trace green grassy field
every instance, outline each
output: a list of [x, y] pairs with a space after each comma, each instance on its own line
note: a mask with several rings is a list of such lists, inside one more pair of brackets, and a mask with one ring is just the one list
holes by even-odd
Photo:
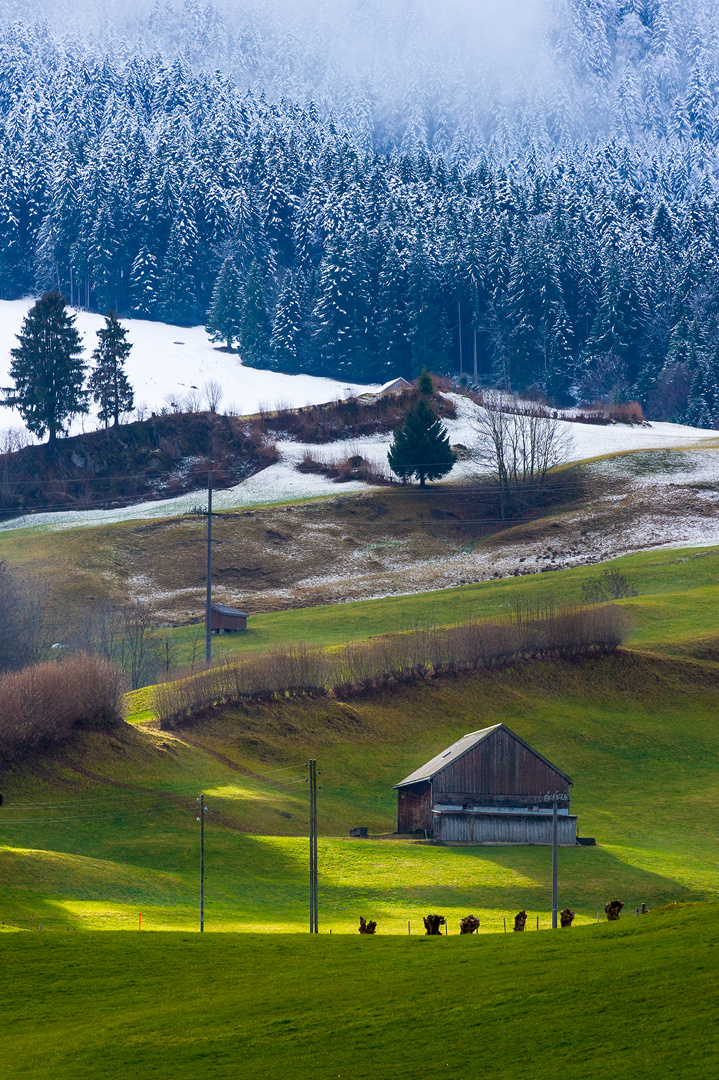
[[[469, 618], [487, 618], [508, 613], [517, 597], [533, 602], [580, 603], [583, 584], [601, 568], [590, 566], [483, 582], [426, 593], [253, 615], [243, 635], [214, 635], [213, 649], [216, 656], [261, 650], [302, 641], [312, 645], [329, 646], [387, 633], [402, 632], [416, 625], [456, 623]], [[632, 646], [673, 655], [696, 655], [719, 660], [719, 633], [714, 616], [719, 602], [719, 548], [650, 551], [633, 555], [602, 564], [620, 569], [637, 589], [639, 596], [620, 602], [631, 611], [636, 625], [628, 641]], [[170, 631], [180, 644], [178, 658], [188, 660], [195, 628], [188, 626]]]
[[[131, 928], [142, 910], [147, 927], [190, 929], [197, 926], [199, 841], [195, 795], [206, 792], [207, 929], [298, 930], [306, 926], [307, 866], [307, 799], [303, 765], [311, 755], [320, 763], [320, 886], [322, 930], [350, 931], [361, 915], [378, 919], [383, 932], [401, 933], [435, 907], [455, 923], [470, 910], [482, 918], [482, 932], [501, 932], [503, 919], [522, 907], [547, 926], [550, 906], [550, 858], [547, 848], [440, 848], [422, 842], [392, 839], [396, 803], [392, 785], [456, 737], [501, 719], [574, 777], [573, 808], [579, 815], [579, 834], [596, 836], [598, 847], [560, 850], [560, 902], [578, 910], [578, 923], [589, 922], [614, 894], [631, 906], [719, 898], [716, 815], [710, 810], [719, 796], [718, 668], [714, 663], [627, 653], [595, 659], [534, 663], [381, 691], [343, 703], [324, 700], [287, 701], [228, 710], [187, 730], [171, 734], [129, 725], [112, 734], [87, 733], [37, 766], [6, 772], [1, 779], [6, 798], [0, 820], [4, 845], [0, 850], [0, 917], [12, 925], [28, 927], [31, 916], [46, 927]], [[367, 824], [376, 840], [349, 840], [348, 829]]]
[[[392, 1079], [399, 1076], [528, 1079], [549, 1066], [574, 1080], [711, 1077], [717, 1046], [715, 957], [718, 919], [719, 666], [714, 659], [717, 551], [701, 549], [636, 556], [618, 563], [638, 589], [631, 648], [610, 656], [529, 663], [380, 690], [348, 700], [287, 700], [225, 709], [182, 731], [162, 732], [140, 718], [148, 696], [135, 695], [135, 722], [109, 732], [79, 732], [74, 742], [0, 774], [0, 907], [4, 1034], [0, 1078], [174, 1080], [195, 1075], [223, 1080], [241, 1076]], [[392, 836], [396, 804], [391, 784], [465, 732], [502, 720], [571, 775], [580, 835], [596, 836], [597, 847], [559, 849], [560, 904], [578, 912], [572, 931], [550, 932], [551, 852], [545, 847], [448, 848]], [[326, 645], [412, 625], [506, 612], [514, 596], [576, 601], [586, 569], [495, 582], [427, 595], [265, 616], [265, 646], [299, 639]], [[320, 937], [299, 934], [307, 927], [307, 797], [304, 764], [311, 755], [320, 762]], [[206, 792], [206, 930], [198, 936], [199, 838], [196, 795]], [[450, 937], [431, 941], [420, 935], [421, 917], [432, 909], [448, 917]], [[595, 922], [606, 900], [617, 897], [627, 905], [618, 925]], [[482, 920], [478, 937], [459, 938], [458, 919], [471, 912]], [[363, 940], [356, 932], [359, 914], [378, 920], [378, 937]], [[527, 934], [503, 934], [520, 907], [529, 913]], [[640, 903], [680, 906], [635, 919]], [[348, 829], [367, 824], [372, 840], [350, 840]], [[231, 644], [260, 647], [250, 635]]]
[[697, 905], [570, 931], [445, 938], [302, 937], [295, 935], [69, 934], [23, 933], [0, 935], [3, 976], [3, 1042], [0, 1077], [10, 1080], [126, 1080], [174, 1080], [198, 1076], [211, 1080], [234, 1080], [239, 1077], [392, 1080], [406, 1077], [515, 1080], [547, 1072], [577, 1080], [634, 1080], [638, 1077], [702, 1080], [714, 1076], [718, 1049], [716, 968], [719, 922], [717, 907]]

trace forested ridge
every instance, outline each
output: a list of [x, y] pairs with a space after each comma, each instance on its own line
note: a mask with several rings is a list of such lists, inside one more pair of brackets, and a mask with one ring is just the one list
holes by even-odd
[[[7, 23], [0, 31], [0, 293], [5, 299], [56, 286], [76, 305], [186, 324], [204, 320], [222, 263], [232, 257], [244, 287], [242, 359], [248, 363], [364, 381], [435, 371], [477, 373], [479, 381], [524, 389], [534, 386], [555, 400], [638, 397], [653, 415], [711, 425], [719, 418], [719, 303], [716, 151], [719, 122], [715, 27], [667, 3], [583, 5], [573, 0], [562, 28], [544, 43], [563, 63], [563, 77], [529, 104], [486, 96], [463, 116], [459, 97], [426, 88], [380, 124], [378, 101], [356, 95], [335, 113], [291, 63], [296, 97], [265, 95], [257, 83], [275, 55], [264, 40], [250, 91], [228, 74], [210, 73], [178, 42], [167, 44], [168, 6], [156, 7], [146, 50], [54, 32], [45, 24]], [[211, 5], [186, 4], [182, 18], [216, 21]], [[240, 70], [241, 38], [235, 35], [226, 69]]]

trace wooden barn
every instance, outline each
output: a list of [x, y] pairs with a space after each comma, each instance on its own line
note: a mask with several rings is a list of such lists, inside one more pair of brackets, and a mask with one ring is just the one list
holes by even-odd
[[560, 845], [576, 844], [576, 817], [569, 814], [570, 777], [502, 723], [466, 735], [394, 786], [398, 792], [398, 833], [424, 831], [445, 843], [494, 844], [552, 844], [552, 805], [544, 799], [547, 794], [559, 793], [558, 836]]
[[215, 633], [224, 633], [242, 631], [246, 630], [248, 614], [236, 608], [224, 605], [211, 604], [211, 630]]

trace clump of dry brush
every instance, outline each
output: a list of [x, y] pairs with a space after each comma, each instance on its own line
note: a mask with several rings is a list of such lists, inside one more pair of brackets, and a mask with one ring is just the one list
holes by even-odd
[[58, 663], [53, 661], [36, 664], [6, 675], [0, 679], [0, 750], [5, 757], [14, 757], [44, 745], [60, 743], [68, 739], [77, 727], [112, 727], [123, 719], [123, 697], [126, 687], [123, 675], [113, 664], [96, 656], [81, 654]]
[[629, 621], [625, 611], [613, 605], [567, 609], [535, 608], [519, 605], [505, 621], [469, 621], [453, 627], [418, 628], [411, 631], [351, 644], [329, 651], [300, 645], [223, 663], [194, 675], [157, 686], [154, 693], [154, 706], [163, 727], [169, 728], [182, 724], [210, 708], [247, 700], [265, 700], [279, 697], [309, 695], [348, 696], [392, 683], [405, 682], [437, 674], [469, 671], [532, 657], [564, 657], [615, 650], [622, 642]]

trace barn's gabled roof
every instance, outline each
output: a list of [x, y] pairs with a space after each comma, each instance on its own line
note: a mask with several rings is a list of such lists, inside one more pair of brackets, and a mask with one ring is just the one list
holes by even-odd
[[562, 770], [552, 763], [512, 731], [505, 725], [501, 723], [467, 734], [423, 765], [393, 787], [398, 788], [431, 779], [447, 766], [463, 756], [497, 730], [502, 728], [534, 755], [563, 777], [571, 784], [571, 778]]
[[227, 605], [212, 604], [212, 610], [226, 616], [247, 617], [247, 613]]

